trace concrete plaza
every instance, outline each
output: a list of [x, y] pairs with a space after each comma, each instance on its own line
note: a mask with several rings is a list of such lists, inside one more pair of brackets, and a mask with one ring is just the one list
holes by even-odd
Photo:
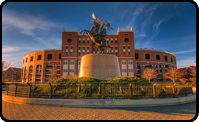
[[184, 104], [176, 105], [163, 106], [151, 107], [138, 107], [120, 108], [122, 107], [114, 108], [80, 108], [64, 107], [48, 106], [34, 105], [24, 104], [12, 103], [4, 101], [2, 101], [2, 113], [3, 117], [9, 120], [188, 120], [193, 119], [196, 115], [196, 101]]

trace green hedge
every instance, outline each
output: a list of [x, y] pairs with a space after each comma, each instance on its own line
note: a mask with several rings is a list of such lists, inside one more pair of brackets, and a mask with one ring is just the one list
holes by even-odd
[[108, 78], [104, 80], [100, 80], [99, 78], [89, 77], [82, 77], [76, 78], [78, 77], [72, 78], [60, 78], [48, 81], [48, 82], [52, 83], [63, 82], [128, 82], [126, 83], [135, 82], [147, 82], [149, 81], [141, 78], [139, 78], [132, 76], [118, 76], [116, 77], [112, 79], [113, 78]]

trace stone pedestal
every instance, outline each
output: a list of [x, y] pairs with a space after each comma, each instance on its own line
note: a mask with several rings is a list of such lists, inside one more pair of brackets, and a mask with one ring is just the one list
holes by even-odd
[[80, 77], [94, 77], [98, 78], [102, 80], [108, 78], [113, 78], [118, 76], [122, 76], [120, 74], [120, 70], [119, 66], [118, 57], [112, 54], [88, 54], [84, 56], [82, 56], [81, 61], [79, 76]]

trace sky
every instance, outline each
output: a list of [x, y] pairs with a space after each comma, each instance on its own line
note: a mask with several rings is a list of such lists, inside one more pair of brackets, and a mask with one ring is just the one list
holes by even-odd
[[118, 26], [122, 30], [130, 30], [132, 26], [134, 30], [134, 39], [135, 49], [146, 48], [171, 52], [176, 56], [177, 66], [179, 68], [196, 65], [195, 60], [196, 62], [196, 8], [193, 3], [187, 2], [114, 2], [7, 2], [2, 9], [2, 61], [12, 62], [13, 66], [21, 68], [23, 57], [26, 53], [39, 50], [48, 49], [61, 49], [62, 33], [63, 26], [67, 30], [75, 30], [77, 26], [79, 32], [84, 29], [89, 29], [93, 26], [92, 11], [97, 16], [110, 24], [110, 27], [114, 28], [114, 30], [107, 30], [107, 34], [117, 34]]

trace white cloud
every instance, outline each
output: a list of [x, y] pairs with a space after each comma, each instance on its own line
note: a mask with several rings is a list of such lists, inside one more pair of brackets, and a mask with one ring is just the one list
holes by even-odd
[[12, 56], [9, 54], [2, 54], [2, 58], [8, 57]]
[[21, 50], [23, 48], [19, 47], [7, 46], [3, 46], [2, 51], [2, 53], [13, 52], [14, 51], [15, 52]]
[[195, 49], [192, 49], [190, 50], [181, 51], [177, 52], [173, 52], [173, 54], [180, 54], [189, 53], [195, 51]]
[[2, 25], [7, 26], [9, 26], [2, 29], [4, 29], [8, 28], [11, 29], [11, 28], [19, 30], [20, 33], [27, 35], [33, 36], [35, 35], [34, 31], [37, 30], [42, 30], [47, 31], [49, 28], [57, 26], [56, 25], [56, 24], [47, 20], [44, 19], [44, 17], [38, 16], [34, 16], [26, 14], [14, 12], [9, 10], [9, 11], [4, 9], [4, 11], [2, 13]]

